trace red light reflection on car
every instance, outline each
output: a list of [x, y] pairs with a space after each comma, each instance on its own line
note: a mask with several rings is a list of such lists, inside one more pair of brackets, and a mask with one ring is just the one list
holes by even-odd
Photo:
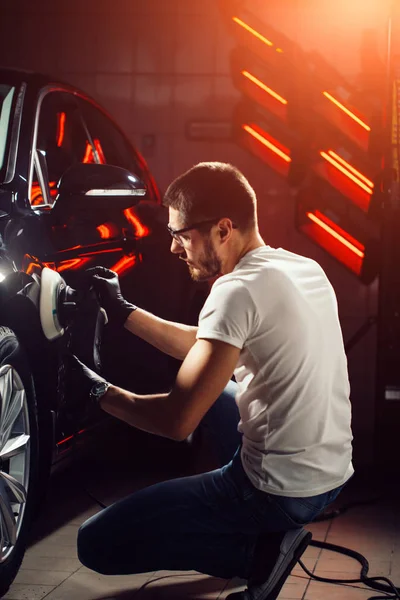
[[66, 113], [62, 112], [57, 114], [58, 123], [57, 136], [57, 146], [60, 147], [62, 146], [64, 138], [65, 129]]
[[90, 143], [87, 140], [86, 145], [86, 147], [84, 155], [82, 161], [82, 163], [86, 164], [90, 164], [95, 162], [94, 158], [93, 149]]
[[63, 261], [59, 263], [56, 269], [59, 273], [65, 270], [74, 270], [80, 268], [91, 259], [85, 258], [74, 258], [76, 259], [71, 259]]
[[57, 446], [59, 446], [63, 444], [77, 436], [83, 434], [86, 430], [87, 429], [83, 429], [81, 430], [80, 430], [75, 434], [69, 436], [63, 439], [57, 443]]
[[96, 228], [99, 233], [101, 238], [104, 239], [108, 239], [116, 235], [113, 231], [113, 226], [105, 223], [100, 225]]
[[94, 139], [94, 144], [98, 157], [99, 163], [102, 164], [106, 164], [106, 162], [103, 150], [99, 139]]
[[139, 238], [147, 237], [150, 233], [149, 228], [143, 225], [137, 216], [134, 212], [134, 208], [129, 208], [124, 210], [124, 214], [126, 218], [131, 224], [133, 227], [135, 232], [135, 236]]
[[126, 256], [122, 258], [115, 264], [115, 265], [111, 267], [111, 269], [120, 275], [124, 274], [134, 266], [136, 262], [136, 256]]
[[101, 164], [105, 164], [106, 162], [103, 150], [99, 139], [94, 139], [93, 141], [97, 157], [96, 158], [93, 149], [93, 147], [89, 141], [86, 142], [86, 146], [84, 155], [81, 163], [88, 164], [97, 163]]
[[[45, 204], [42, 192], [42, 188], [38, 182], [33, 182], [31, 188], [31, 206], [41, 206]], [[57, 181], [50, 181], [49, 183], [50, 195], [53, 199], [56, 197], [58, 192], [57, 187]]]

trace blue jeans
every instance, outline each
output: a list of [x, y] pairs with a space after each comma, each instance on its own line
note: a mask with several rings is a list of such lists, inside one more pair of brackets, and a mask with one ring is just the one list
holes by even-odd
[[156, 484], [135, 493], [103, 510], [85, 522], [78, 532], [78, 555], [81, 562], [90, 569], [105, 574], [132, 574], [162, 570], [194, 570], [214, 576], [228, 579], [236, 576], [247, 579], [251, 568], [256, 541], [261, 534], [298, 528], [310, 522], [329, 504], [335, 499], [341, 488], [316, 496], [304, 498], [291, 498], [271, 495], [256, 489], [250, 482], [243, 469], [240, 457], [240, 435], [237, 431], [238, 413], [234, 399], [235, 384], [231, 382], [204, 418], [202, 424], [209, 432], [216, 431], [221, 442], [221, 457], [229, 458], [224, 466], [211, 472], [172, 480]]

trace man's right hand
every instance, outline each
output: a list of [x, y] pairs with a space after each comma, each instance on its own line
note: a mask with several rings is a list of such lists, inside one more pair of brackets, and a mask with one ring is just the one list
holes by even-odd
[[137, 307], [124, 299], [121, 292], [118, 274], [110, 269], [99, 266], [86, 270], [87, 274], [90, 278], [94, 288], [99, 298], [100, 303], [107, 313], [109, 322], [116, 326], [123, 326], [129, 316]]

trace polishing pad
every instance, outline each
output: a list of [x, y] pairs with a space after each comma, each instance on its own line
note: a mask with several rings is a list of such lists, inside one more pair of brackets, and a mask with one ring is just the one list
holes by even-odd
[[58, 300], [61, 290], [65, 288], [65, 283], [59, 273], [46, 267], [42, 271], [41, 276], [40, 299], [39, 307], [40, 311], [40, 317], [42, 329], [46, 338], [51, 341], [63, 336], [64, 330], [59, 321], [58, 310]]

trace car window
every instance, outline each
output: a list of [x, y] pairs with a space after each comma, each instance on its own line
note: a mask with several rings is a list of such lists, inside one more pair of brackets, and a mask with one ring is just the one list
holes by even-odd
[[[48, 93], [43, 100], [40, 110], [36, 147], [36, 151], [43, 173], [43, 177], [49, 189], [48, 197], [51, 205], [55, 200], [58, 192], [59, 179], [73, 164], [99, 162], [82, 117], [77, 100], [72, 94], [57, 91]], [[32, 206], [42, 206], [45, 202], [44, 196], [34, 193], [38, 188], [39, 183], [34, 174], [30, 197]]]
[[12, 103], [16, 88], [5, 84], [0, 84], [0, 174], [5, 166], [5, 159], [8, 137], [9, 137], [10, 121]]
[[92, 103], [82, 98], [80, 98], [81, 108], [92, 139], [97, 152], [99, 162], [103, 162], [109, 164], [121, 167], [138, 176], [146, 183], [148, 191], [147, 198], [159, 203], [160, 201], [158, 190], [153, 178], [144, 160], [132, 147], [123, 134], [110, 118]]
[[104, 113], [89, 102], [81, 99], [82, 111], [94, 144], [98, 152], [100, 161], [109, 164], [121, 167], [141, 177], [142, 170], [132, 149], [123, 135], [110, 119]]

